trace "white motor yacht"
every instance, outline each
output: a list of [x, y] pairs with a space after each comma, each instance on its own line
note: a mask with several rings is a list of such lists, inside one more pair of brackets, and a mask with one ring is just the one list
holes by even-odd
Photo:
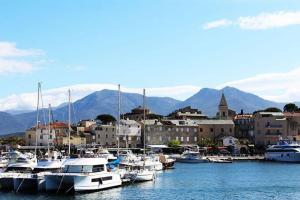
[[25, 154], [21, 154], [20, 152], [11, 152], [10, 154], [9, 152], [10, 159], [7, 167], [4, 172], [0, 174], [0, 188], [3, 190], [7, 190], [9, 191], [14, 189], [14, 178], [20, 176], [24, 173], [28, 173], [32, 171], [37, 164], [35, 159], [31, 159], [26, 157]]
[[269, 161], [288, 162], [300, 162], [300, 145], [295, 142], [288, 140], [281, 140], [276, 144], [278, 145], [273, 145], [268, 148], [267, 149], [265, 153], [265, 159]]
[[38, 192], [45, 191], [45, 175], [47, 174], [61, 172], [64, 166], [65, 159], [59, 159], [55, 158], [57, 159], [43, 159], [38, 161], [37, 166], [34, 167], [32, 172], [19, 174], [18, 176], [14, 177], [14, 191], [19, 192]]
[[60, 173], [45, 174], [46, 188], [46, 192], [62, 192], [66, 193], [73, 192], [88, 192], [98, 190], [108, 189], [109, 188], [121, 186], [121, 179], [119, 174], [112, 172], [108, 172], [106, 166], [107, 160], [103, 158], [79, 158], [75, 159], [70, 159], [65, 162], [64, 172]]

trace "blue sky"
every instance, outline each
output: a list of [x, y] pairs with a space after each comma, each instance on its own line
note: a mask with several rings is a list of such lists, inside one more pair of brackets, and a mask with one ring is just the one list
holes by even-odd
[[[156, 88], [186, 85], [198, 87], [208, 87], [217, 88], [227, 83], [240, 88], [266, 97], [273, 100], [286, 100], [278, 94], [286, 88], [268, 93], [251, 88], [235, 81], [241, 81], [264, 74], [290, 74], [300, 66], [299, 52], [300, 48], [300, 22], [295, 20], [286, 24], [264, 29], [257, 28], [251, 29], [244, 28], [237, 22], [240, 17], [254, 17], [266, 12], [276, 15], [280, 12], [299, 14], [300, 8], [300, 2], [296, 0], [272, 0], [268, 1], [252, 0], [133, 0], [126, 1], [122, 0], [57, 1], [49, 0], [38, 1], [28, 0], [24, 1], [0, 0], [0, 41], [13, 44], [16, 49], [32, 52], [30, 55], [3, 57], [2, 61], [7, 59], [25, 62], [30, 65], [25, 71], [3, 70], [0, 62], [0, 100], [12, 95], [35, 91], [37, 81], [43, 81], [44, 90], [73, 85], [99, 83], [114, 84], [120, 83], [129, 88]], [[224, 19], [231, 22], [226, 25], [219, 25], [209, 29], [205, 29], [205, 24]], [[293, 91], [288, 100], [295, 100]]]

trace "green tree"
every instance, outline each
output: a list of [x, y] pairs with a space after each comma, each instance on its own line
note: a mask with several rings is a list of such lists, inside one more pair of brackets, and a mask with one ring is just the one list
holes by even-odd
[[281, 112], [283, 111], [278, 108], [274, 107], [270, 107], [268, 108], [263, 111], [268, 112]]
[[114, 118], [112, 115], [106, 114], [101, 114], [103, 115], [98, 115], [96, 118], [96, 120], [100, 120], [103, 124], [108, 124], [114, 122], [116, 122], [115, 116]]
[[179, 147], [181, 143], [179, 142], [181, 141], [175, 140], [171, 140], [168, 144], [169, 147], [175, 148]]
[[285, 105], [283, 110], [285, 111], [283, 112], [294, 112], [299, 111], [299, 109], [297, 105], [293, 103], [289, 103]]
[[147, 119], [161, 119], [164, 117], [162, 115], [154, 114], [152, 113], [147, 115]]

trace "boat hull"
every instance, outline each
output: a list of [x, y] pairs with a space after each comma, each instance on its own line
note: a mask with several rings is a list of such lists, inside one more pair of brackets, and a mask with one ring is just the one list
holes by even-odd
[[274, 152], [270, 153], [266, 153], [265, 156], [265, 160], [269, 161], [284, 162], [296, 163], [300, 163], [300, 153], [298, 152]]
[[175, 161], [182, 163], [207, 163], [210, 162], [206, 159], [178, 159]]
[[62, 193], [83, 192], [87, 192], [99, 190], [104, 190], [110, 188], [117, 187], [121, 186], [122, 182], [121, 181], [120, 175], [116, 174], [108, 174], [94, 175], [90, 175], [86, 174], [88, 175], [47, 175], [45, 179], [46, 183], [46, 191], [49, 192]]

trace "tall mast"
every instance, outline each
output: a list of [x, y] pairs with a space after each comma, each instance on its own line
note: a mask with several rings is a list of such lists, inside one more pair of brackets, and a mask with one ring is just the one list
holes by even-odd
[[37, 109], [36, 124], [36, 131], [35, 146], [35, 155], [37, 158], [37, 150], [38, 136], [39, 120], [39, 110], [40, 96], [40, 92], [41, 84], [42, 83], [38, 82], [38, 92], [37, 105]]
[[145, 109], [146, 109], [145, 103], [145, 99], [146, 93], [145, 89], [143, 89], [143, 117], [144, 121], [143, 126], [144, 134], [143, 132], [144, 136], [144, 156], [145, 154], [146, 149], [145, 151], [146, 145], [146, 133], [145, 126], [146, 120], [145, 122], [146, 118], [146, 113]]
[[69, 111], [68, 116], [69, 114], [68, 118], [69, 122], [68, 120], [68, 152], [70, 157], [71, 153], [70, 143], [71, 127], [71, 92], [69, 88], [68, 93], [69, 107]]
[[49, 119], [48, 130], [48, 136], [47, 140], [48, 150], [48, 160], [50, 158], [49, 155], [50, 157], [50, 152], [49, 141], [51, 133], [51, 104], [49, 104], [49, 111], [48, 115]]
[[117, 136], [117, 147], [118, 145], [117, 149], [118, 147], [117, 153], [119, 156], [119, 150], [120, 144], [119, 139], [120, 141], [119, 135], [120, 137], [120, 118], [121, 102], [121, 95], [120, 84], [118, 84], [118, 119], [117, 117], [118, 122], [118, 126], [117, 131], [118, 129]]

